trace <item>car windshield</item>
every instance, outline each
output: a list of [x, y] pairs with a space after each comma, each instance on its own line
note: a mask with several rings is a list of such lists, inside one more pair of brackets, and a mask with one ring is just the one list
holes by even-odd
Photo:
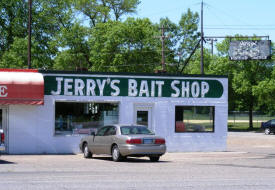
[[154, 133], [150, 131], [147, 127], [139, 126], [124, 126], [120, 128], [121, 130], [121, 134], [124, 135], [128, 135], [143, 134], [153, 135]]

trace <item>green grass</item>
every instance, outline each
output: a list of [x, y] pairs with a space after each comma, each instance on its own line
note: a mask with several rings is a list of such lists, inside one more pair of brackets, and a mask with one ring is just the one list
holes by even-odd
[[[259, 120], [257, 121], [267, 121], [275, 118], [275, 116], [271, 116], [259, 115], [255, 115], [257, 116], [253, 116], [253, 120], [255, 121]], [[247, 116], [242, 116], [238, 115], [234, 116], [232, 115], [228, 115], [228, 120], [249, 120], [248, 114]]]
[[228, 131], [238, 131], [242, 132], [243, 130], [243, 132], [250, 131], [260, 131], [260, 123], [258, 122], [253, 122], [253, 129], [251, 129], [249, 128], [249, 124], [248, 122], [244, 122], [238, 123], [237, 122], [233, 123], [229, 122], [228, 125]]

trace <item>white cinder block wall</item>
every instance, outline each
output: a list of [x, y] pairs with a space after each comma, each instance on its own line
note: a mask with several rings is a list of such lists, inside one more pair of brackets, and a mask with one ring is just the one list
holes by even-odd
[[[156, 134], [160, 135], [166, 138], [168, 152], [204, 151], [222, 151], [226, 150], [227, 129], [228, 105], [228, 92], [227, 87], [228, 80], [224, 78], [214, 78], [223, 84], [224, 90], [222, 97], [217, 99], [213, 98], [150, 98], [140, 97], [136, 98], [130, 97], [113, 97], [59, 96], [45, 96], [44, 101], [44, 105], [40, 106], [26, 105], [10, 105], [8, 108], [8, 154], [50, 154], [79, 153], [78, 144], [82, 136], [75, 135], [69, 136], [54, 136], [55, 111], [55, 101], [100, 101], [115, 102], [119, 103], [119, 119], [120, 123], [133, 123], [134, 119], [134, 111], [135, 105], [140, 105], [144, 106], [149, 105], [152, 109], [152, 128]], [[215, 106], [215, 129], [214, 133], [175, 133], [175, 105], [180, 105]]]

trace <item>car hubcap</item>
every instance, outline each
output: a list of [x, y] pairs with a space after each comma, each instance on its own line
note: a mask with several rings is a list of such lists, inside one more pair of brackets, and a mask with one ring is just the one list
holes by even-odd
[[114, 148], [113, 153], [113, 157], [116, 161], [118, 159], [119, 153], [119, 152], [117, 148]]
[[84, 155], [87, 156], [88, 154], [88, 148], [89, 147], [85, 146], [84, 151]]

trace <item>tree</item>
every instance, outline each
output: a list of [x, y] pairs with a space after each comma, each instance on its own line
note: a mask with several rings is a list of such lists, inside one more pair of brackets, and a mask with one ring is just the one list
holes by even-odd
[[[257, 97], [258, 103], [258, 105], [264, 112], [269, 114], [270, 115], [274, 115], [275, 113], [275, 101], [274, 97], [275, 91], [275, 68], [273, 64], [270, 64], [269, 67], [270, 68], [269, 72], [265, 74], [265, 76], [264, 80], [260, 81], [258, 85], [257, 86], [253, 88], [253, 94]], [[272, 70], [272, 74], [271, 72]]]
[[13, 43], [15, 37], [22, 38], [26, 37], [27, 33], [26, 25], [27, 21], [27, 3], [23, 1], [17, 1], [3, 0], [1, 1], [0, 2], [0, 8], [1, 12], [0, 19], [0, 35], [1, 33], [0, 40], [0, 56], [2, 56], [3, 55], [5, 51], [9, 49]]
[[[186, 74], [201, 74], [201, 59], [200, 61], [201, 55], [200, 50], [198, 49], [191, 58], [187, 66], [184, 68], [183, 73]], [[211, 71], [210, 66], [213, 60], [213, 59], [209, 50], [210, 49], [204, 49], [204, 72], [205, 74], [209, 74]]]
[[109, 21], [106, 23], [102, 23], [93, 28], [89, 40], [89, 45], [91, 48], [90, 56], [91, 54], [90, 60], [93, 66], [88, 70], [95, 71], [132, 72], [153, 72], [155, 67], [154, 63], [159, 63], [160, 61], [159, 56], [156, 50], [156, 40], [154, 39], [155, 33], [158, 29], [147, 19], [140, 19], [128, 18], [125, 22], [115, 21]]
[[[254, 60], [246, 61], [230, 61], [227, 54], [229, 47], [229, 39], [227, 39], [217, 46], [218, 53], [220, 57], [211, 66], [213, 74], [228, 74], [229, 78], [229, 101], [232, 106], [232, 102], [234, 102], [232, 108], [239, 110], [249, 110], [249, 128], [253, 128], [253, 111], [258, 107], [258, 101], [257, 94], [255, 89], [259, 89], [260, 86], [263, 85], [262, 81], [265, 81], [266, 77], [270, 77], [271, 73], [270, 61], [258, 61]], [[221, 66], [217, 64], [222, 63]], [[217, 66], [217, 68], [214, 67]]]
[[[27, 46], [28, 42], [27, 38], [19, 38], [15, 37], [14, 40], [13, 44], [11, 44], [9, 50], [8, 50], [4, 52], [0, 61], [0, 68], [27, 68], [28, 66], [27, 60], [28, 58]], [[52, 67], [52, 59], [48, 56], [42, 56], [40, 55], [44, 55], [44, 50], [40, 48], [40, 44], [32, 39], [32, 41], [33, 41], [31, 50], [32, 56], [32, 67], [35, 68], [42, 68], [46, 69]]]
[[90, 48], [88, 44], [88, 39], [90, 31], [90, 29], [84, 26], [81, 26], [80, 23], [75, 23], [71, 26], [62, 28], [59, 35], [56, 36], [55, 40], [52, 41], [52, 45], [56, 47], [62, 48], [62, 50], [57, 53], [57, 55], [54, 60], [54, 64], [53, 68], [59, 70], [85, 70], [93, 66], [92, 65], [92, 64], [89, 59], [90, 59]]
[[196, 45], [198, 41], [200, 34], [198, 31], [199, 17], [198, 13], [193, 13], [189, 8], [186, 13], [182, 14], [181, 18], [179, 22], [180, 32], [179, 40], [180, 45], [178, 51], [182, 53], [181, 54], [182, 58], [186, 58], [192, 51]]
[[[165, 58], [166, 70], [168, 72], [176, 72], [175, 58], [177, 57], [177, 50], [179, 35], [179, 26], [176, 24], [172, 22], [166, 17], [167, 18], [161, 18], [159, 24], [157, 24], [158, 30], [159, 32], [153, 37], [156, 38], [156, 43], [159, 56], [160, 57], [162, 57], [162, 29], [164, 32], [164, 54]], [[163, 68], [160, 64], [157, 69], [157, 70], [161, 70]]]
[[128, 14], [135, 13], [138, 5], [141, 2], [138, 0], [111, 0], [107, 1], [109, 5], [110, 9], [111, 9], [116, 21], [118, 21], [121, 17], [122, 16]]
[[[70, 21], [70, 8], [66, 2], [67, 1], [57, 1], [51, 0], [49, 1], [37, 0], [33, 2], [32, 14], [33, 16], [32, 23], [32, 52], [40, 55], [33, 55], [32, 61], [34, 62], [33, 67], [42, 67], [51, 68], [53, 62], [52, 58], [56, 53], [58, 49], [50, 45], [51, 41], [62, 26], [66, 26]], [[28, 16], [28, 1], [14, 0], [13, 1], [3, 0], [0, 4], [1, 13], [0, 18], [0, 30], [1, 35], [0, 46], [0, 62], [5, 63], [5, 67], [22, 68], [21, 64], [26, 63], [27, 57], [20, 54], [19, 47], [27, 50], [27, 45], [25, 42], [27, 35]], [[5, 58], [19, 54], [21, 61], [11, 63], [11, 61]], [[26, 47], [21, 46], [25, 43]]]
[[[178, 41], [179, 47], [178, 45], [177, 53], [179, 56], [179, 63], [178, 72], [184, 69], [187, 59], [196, 46], [199, 41], [199, 38], [200, 34], [198, 31], [199, 17], [198, 13], [193, 13], [189, 8], [186, 13], [182, 14], [181, 18], [179, 22], [179, 36]], [[188, 70], [183, 72], [188, 73]]]
[[84, 0], [78, 1], [80, 0], [71, 0], [71, 2], [76, 11], [77, 11], [90, 20], [90, 25], [91, 27], [95, 27], [97, 23], [105, 23], [108, 21], [113, 20], [117, 21], [123, 16], [128, 14], [135, 13], [137, 6], [140, 2], [139, 0]]
[[[127, 14], [134, 13], [136, 8], [139, 2], [138, 0], [80, 0], [68, 0], [70, 6], [72, 7], [74, 20], [70, 25], [64, 26], [60, 29], [60, 33], [56, 35], [52, 43], [54, 47], [58, 47], [60, 51], [57, 54], [54, 60], [54, 69], [69, 70], [83, 70], [91, 69], [95, 67], [92, 62], [94, 55], [91, 55], [92, 44], [87, 42], [89, 38], [94, 39], [92, 35], [96, 34], [94, 27], [97, 27], [98, 24], [106, 23], [107, 24], [113, 20], [119, 21], [121, 17]], [[86, 25], [81, 18], [88, 18], [90, 22], [90, 26]], [[96, 49], [95, 53], [97, 54], [100, 52]], [[105, 28], [99, 25], [99, 28], [103, 29]], [[99, 35], [97, 38], [101, 38]]]
[[[195, 47], [198, 41], [199, 32], [197, 31], [198, 29], [199, 16], [198, 13], [193, 13], [189, 8], [186, 13], [183, 13], [180, 20], [178, 24], [173, 23], [167, 18], [161, 18], [157, 28], [165, 27], [165, 34], [166, 38], [164, 39], [165, 49], [165, 54], [166, 70], [169, 72], [181, 72], [184, 66], [183, 65], [188, 57]], [[158, 42], [159, 55], [161, 58], [161, 42], [159, 39]], [[157, 36], [161, 36], [160, 32]], [[189, 71], [184, 72], [188, 73]]]

